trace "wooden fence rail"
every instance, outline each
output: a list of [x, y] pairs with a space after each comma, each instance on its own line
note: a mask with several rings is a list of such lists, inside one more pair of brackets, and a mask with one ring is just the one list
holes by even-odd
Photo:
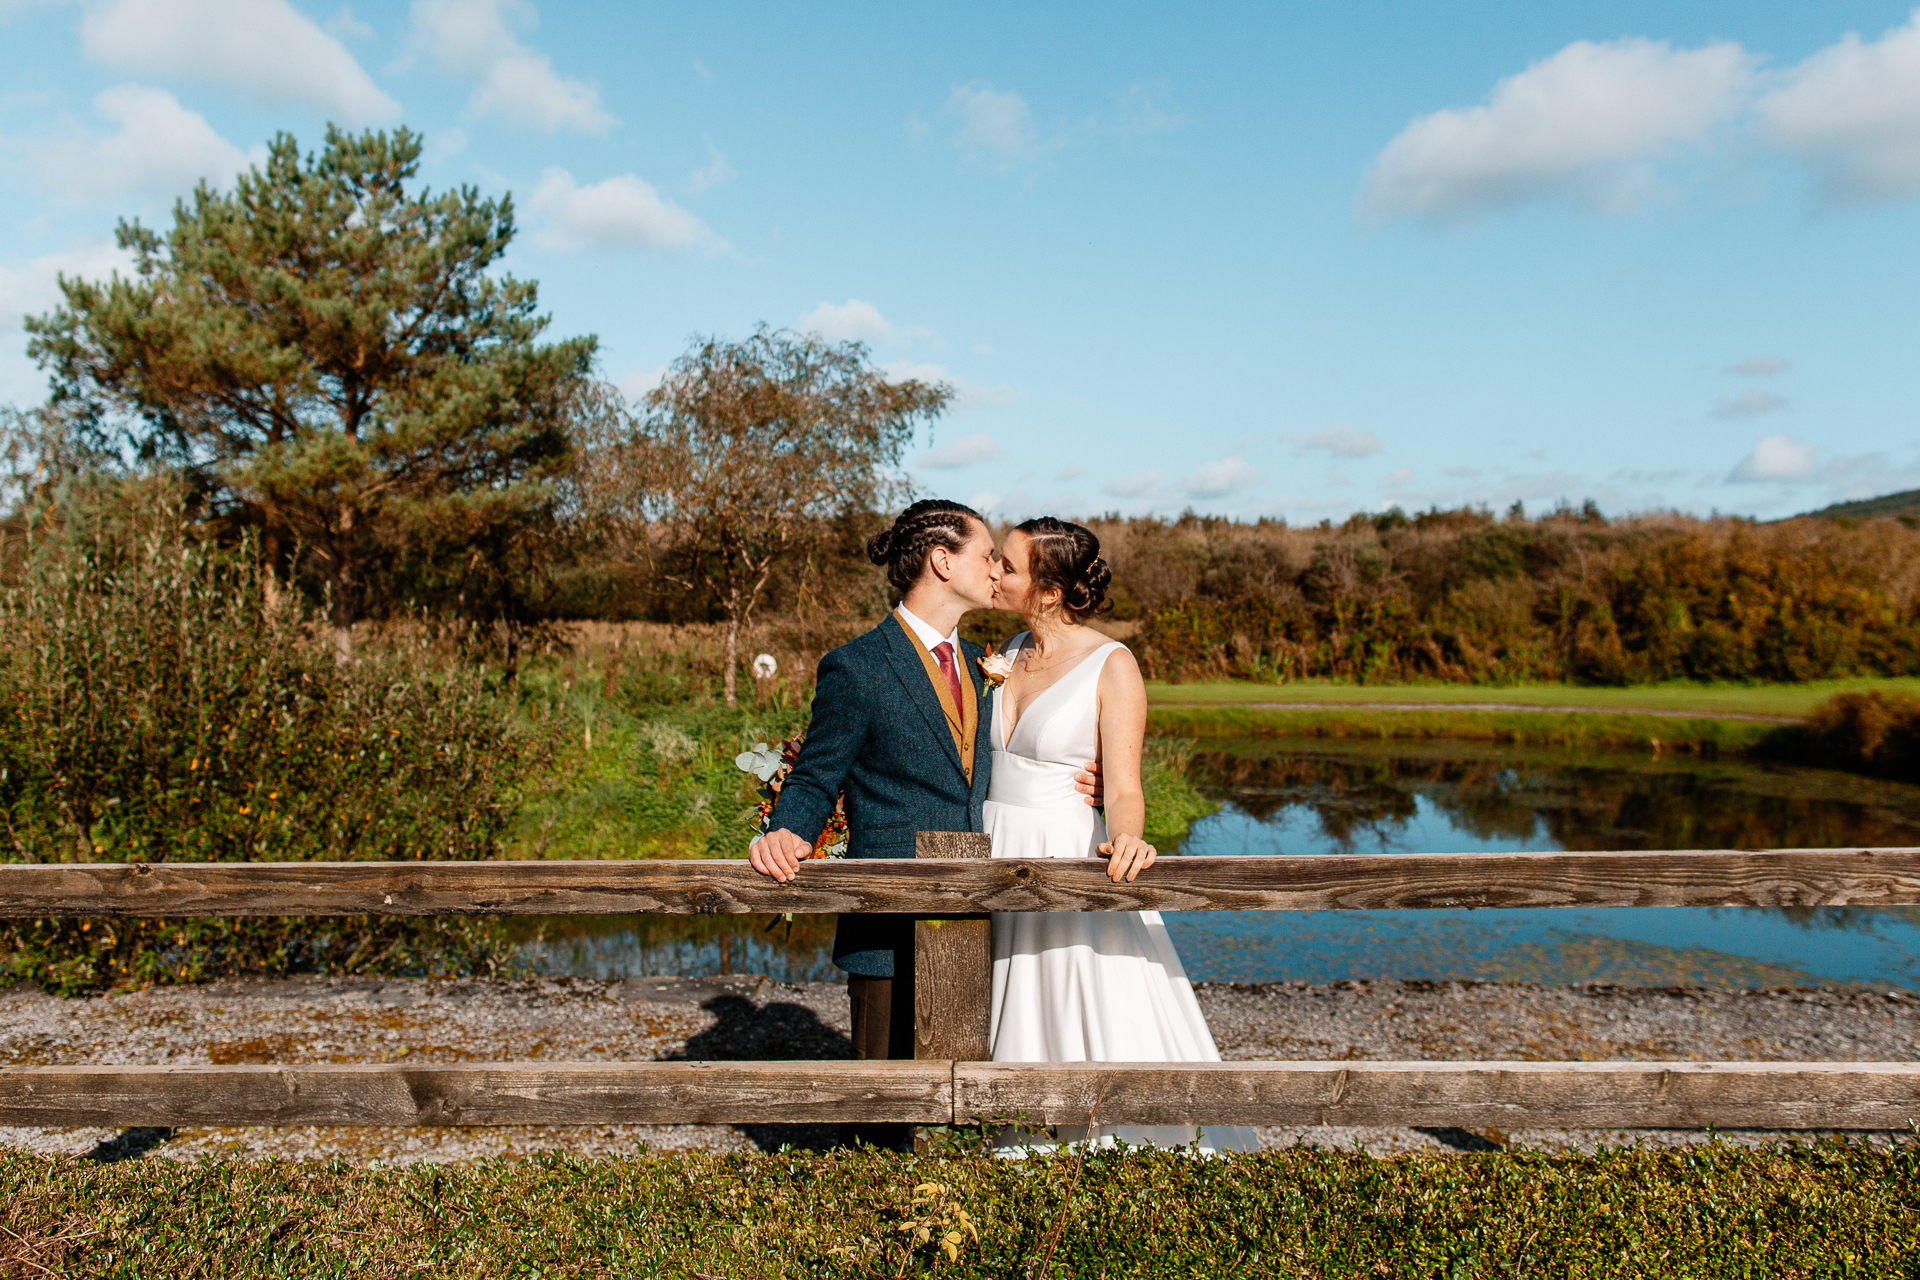
[[1108, 881], [1102, 860], [823, 860], [806, 863], [790, 885], [775, 884], [738, 860], [82, 864], [0, 864], [0, 918], [290, 915], [717, 914], [760, 912], [830, 913], [880, 911], [959, 915], [995, 911], [1256, 910], [1732, 906], [1887, 906], [1920, 904], [1920, 848], [1817, 849], [1166, 858], [1127, 886]]
[[796, 1123], [830, 1121], [944, 1124], [1023, 1114], [1036, 1123], [1085, 1124], [1097, 1101], [1100, 1122], [1655, 1128], [1899, 1129], [1920, 1116], [1920, 1064], [1797, 1062], [1346, 1062], [1010, 1064], [988, 1063], [988, 911], [1437, 909], [1491, 907], [1884, 906], [1920, 904], [1920, 848], [1166, 858], [1129, 886], [1110, 883], [1102, 860], [991, 860], [980, 834], [921, 833], [918, 860], [808, 862], [792, 885], [774, 884], [740, 861], [218, 863], [0, 865], [0, 918], [902, 911], [918, 916], [913, 941], [914, 1061], [0, 1067], [0, 1125]]
[[1920, 1114], [1920, 1064], [1772, 1062], [1321, 1062], [1010, 1064], [934, 1060], [903, 1062], [540, 1062], [441, 1065], [61, 1066], [0, 1068], [0, 1126], [375, 1125], [379, 1126], [863, 1122], [948, 1124], [1021, 1115], [1036, 1124], [1085, 1124], [1092, 1112], [1104, 1123], [1623, 1128], [1901, 1129]]

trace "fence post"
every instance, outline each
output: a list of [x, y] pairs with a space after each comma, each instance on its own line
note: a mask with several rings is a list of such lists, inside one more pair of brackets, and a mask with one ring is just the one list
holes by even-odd
[[[956, 916], [923, 916], [915, 918], [913, 955], [914, 1057], [918, 1060], [983, 1061], [989, 1059], [991, 958], [990, 917], [984, 914]], [[919, 832], [916, 841], [916, 858], [971, 859], [991, 857], [990, 837], [980, 832]]]

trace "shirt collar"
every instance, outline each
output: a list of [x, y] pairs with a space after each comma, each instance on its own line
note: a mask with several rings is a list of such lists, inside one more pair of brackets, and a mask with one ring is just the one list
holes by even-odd
[[916, 616], [902, 604], [896, 610], [901, 620], [919, 639], [930, 652], [943, 641], [951, 644], [956, 655], [961, 651], [957, 626], [948, 636], [942, 637], [928, 624]]

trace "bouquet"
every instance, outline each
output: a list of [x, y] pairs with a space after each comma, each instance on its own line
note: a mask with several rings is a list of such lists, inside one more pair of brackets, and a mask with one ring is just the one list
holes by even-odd
[[[763, 742], [736, 756], [736, 766], [759, 779], [762, 784], [754, 823], [756, 835], [765, 835], [770, 828], [770, 820], [784, 782], [798, 757], [805, 736], [803, 731], [773, 747]], [[814, 857], [836, 858], [845, 856], [849, 838], [842, 794], [825, 827], [812, 843]]]

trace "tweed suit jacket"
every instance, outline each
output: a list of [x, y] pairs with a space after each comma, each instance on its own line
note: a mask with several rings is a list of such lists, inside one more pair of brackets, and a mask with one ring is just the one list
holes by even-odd
[[[916, 648], [896, 613], [891, 612], [874, 630], [828, 653], [819, 664], [811, 721], [801, 752], [782, 789], [768, 829], [784, 828], [811, 842], [824, 827], [843, 790], [849, 834], [848, 858], [913, 858], [918, 831], [981, 831], [991, 768], [991, 711], [978, 661], [984, 650], [962, 640], [959, 667], [974, 684], [978, 709], [974, 740], [974, 774], [970, 784], [939, 699]], [[893, 978], [897, 962], [911, 971], [911, 914], [864, 913], [839, 916], [833, 962], [849, 974]]]

